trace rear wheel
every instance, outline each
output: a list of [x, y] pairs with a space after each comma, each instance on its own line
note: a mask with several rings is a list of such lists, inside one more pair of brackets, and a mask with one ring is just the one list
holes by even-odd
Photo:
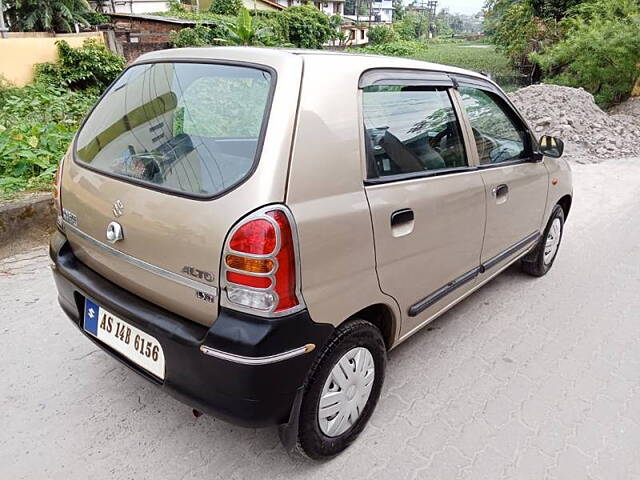
[[363, 320], [353, 320], [338, 328], [331, 340], [325, 347], [312, 367], [302, 402], [299, 423], [298, 450], [312, 458], [319, 459], [331, 457], [339, 453], [349, 446], [358, 436], [365, 426], [377, 404], [384, 377], [386, 362], [386, 351], [383, 339], [378, 329], [370, 323]]
[[527, 273], [534, 276], [543, 276], [549, 271], [555, 261], [562, 237], [564, 225], [564, 211], [560, 205], [555, 205], [548, 223], [535, 249], [522, 260], [522, 270]]

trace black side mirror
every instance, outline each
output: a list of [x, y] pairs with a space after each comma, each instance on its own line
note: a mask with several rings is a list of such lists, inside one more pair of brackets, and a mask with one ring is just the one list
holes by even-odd
[[554, 158], [558, 158], [561, 157], [564, 151], [564, 142], [559, 138], [546, 135], [541, 137], [539, 144], [539, 150], [541, 154]]

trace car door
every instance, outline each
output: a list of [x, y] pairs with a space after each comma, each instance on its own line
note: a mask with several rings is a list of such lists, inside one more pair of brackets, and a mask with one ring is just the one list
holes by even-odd
[[371, 72], [361, 82], [363, 123], [367, 169], [365, 189], [372, 217], [378, 278], [382, 291], [394, 297], [403, 313], [401, 335], [406, 336], [472, 288], [479, 272], [479, 261], [485, 224], [485, 189], [481, 175], [470, 159], [454, 104], [451, 80], [445, 74], [425, 73], [402, 74], [394, 71], [385, 73]]
[[486, 207], [486, 227], [481, 258], [482, 270], [490, 273], [496, 271], [533, 244], [539, 237], [545, 210], [548, 186], [548, 172], [541, 158], [537, 158], [533, 152], [534, 140], [526, 125], [500, 92], [490, 83], [476, 82], [472, 83], [461, 79], [457, 91], [473, 134], [478, 163], [485, 185]]

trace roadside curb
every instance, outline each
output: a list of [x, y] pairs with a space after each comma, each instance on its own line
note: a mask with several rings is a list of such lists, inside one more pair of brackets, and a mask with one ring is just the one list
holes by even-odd
[[52, 194], [45, 193], [40, 195], [24, 200], [9, 203], [4, 205], [0, 205], [0, 244], [4, 244], [17, 238], [32, 230], [38, 229], [43, 230], [47, 230], [51, 228], [55, 225], [56, 213]]

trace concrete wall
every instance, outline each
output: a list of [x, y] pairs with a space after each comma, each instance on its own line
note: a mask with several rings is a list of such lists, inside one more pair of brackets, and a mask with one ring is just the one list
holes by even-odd
[[57, 61], [57, 48], [54, 42], [63, 39], [73, 47], [79, 47], [88, 38], [94, 38], [103, 43], [102, 33], [96, 32], [73, 34], [52, 34], [35, 32], [37, 33], [9, 33], [8, 39], [0, 39], [0, 75], [17, 86], [24, 86], [33, 80], [35, 63], [52, 62]]

